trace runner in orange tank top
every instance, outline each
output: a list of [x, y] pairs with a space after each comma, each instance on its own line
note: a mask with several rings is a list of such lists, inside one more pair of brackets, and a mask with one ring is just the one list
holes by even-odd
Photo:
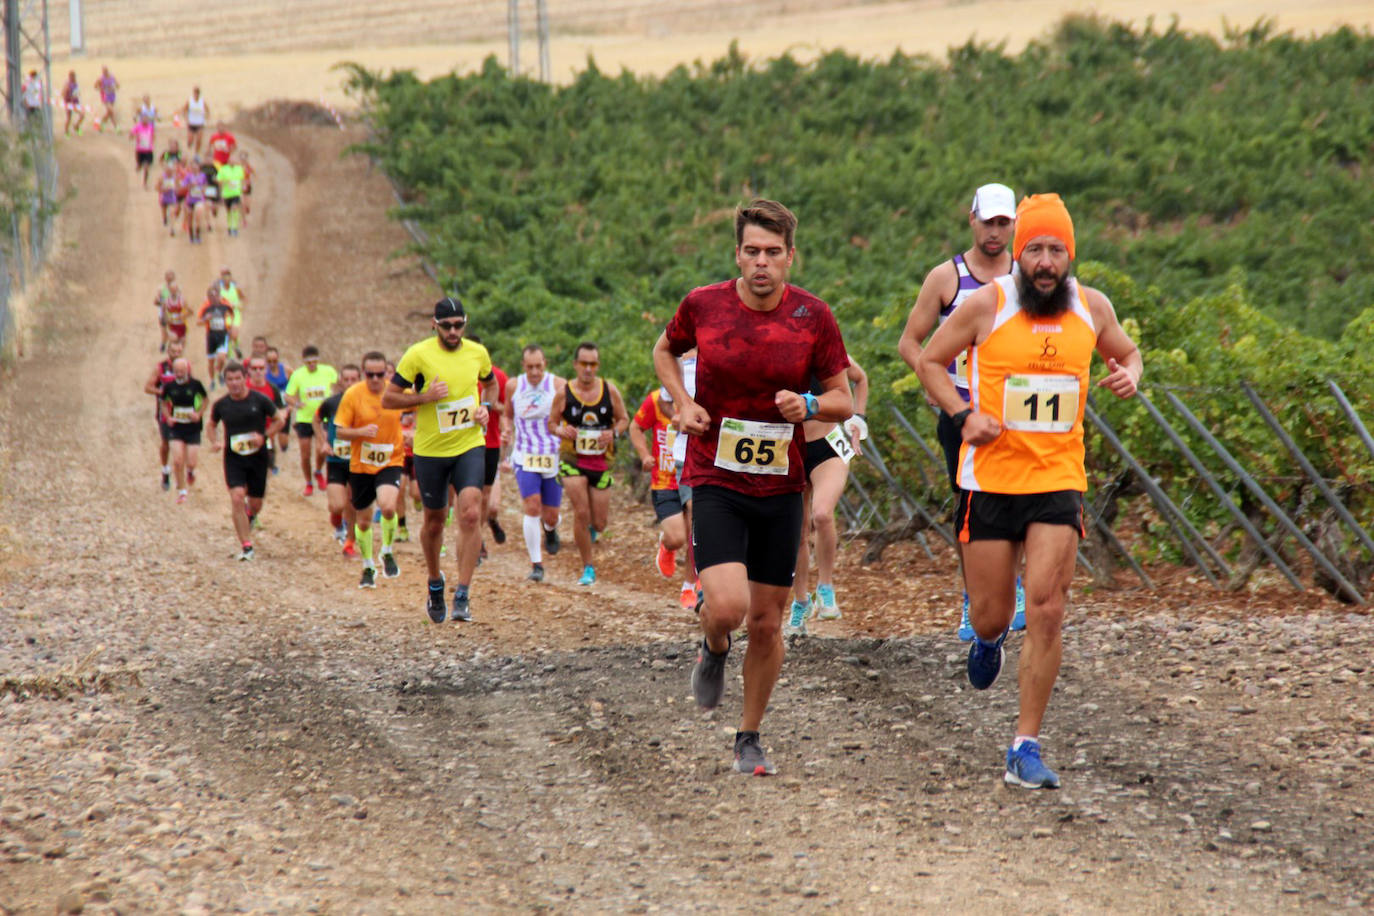
[[[1017, 548], [1025, 548], [1026, 632], [1019, 660], [1020, 706], [1015, 738], [1007, 753], [1006, 783], [1027, 788], [1058, 788], [1060, 778], [1040, 760], [1039, 730], [1060, 665], [1062, 623], [1082, 528], [1084, 472], [1083, 415], [1094, 348], [1107, 360], [1108, 375], [1096, 384], [1121, 398], [1134, 396], [1144, 367], [1139, 352], [1118, 322], [1110, 301], [1100, 291], [1079, 285], [1071, 275], [1074, 252], [1073, 224], [1058, 194], [1025, 197], [1018, 208], [1013, 253], [1018, 271], [974, 292], [937, 331], [919, 357], [918, 374], [932, 400], [951, 415], [963, 438], [958, 467], [960, 494], [957, 519], [969, 589], [971, 619], [977, 635], [970, 647], [967, 675], [976, 690], [991, 687], [1001, 669], [1004, 642], [1013, 614]], [[965, 350], [969, 359], [970, 402], [965, 405], [945, 367]]]

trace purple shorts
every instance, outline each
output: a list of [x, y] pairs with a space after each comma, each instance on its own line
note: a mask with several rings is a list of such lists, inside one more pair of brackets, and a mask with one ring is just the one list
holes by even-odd
[[563, 489], [561, 484], [556, 476], [546, 477], [538, 473], [517, 468], [515, 474], [518, 487], [522, 500], [537, 494], [540, 495], [542, 504], [547, 507], [556, 507], [561, 505]]
[[175, 191], [162, 191], [159, 196], [160, 204], [164, 206], [170, 206], [177, 203], [177, 197]]

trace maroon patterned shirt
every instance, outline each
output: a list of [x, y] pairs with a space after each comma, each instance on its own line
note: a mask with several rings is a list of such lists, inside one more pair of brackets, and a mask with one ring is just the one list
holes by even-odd
[[717, 466], [717, 450], [722, 418], [786, 424], [774, 402], [777, 391], [808, 392], [812, 377], [828, 379], [848, 369], [849, 361], [837, 323], [827, 303], [797, 286], [787, 284], [778, 307], [765, 313], [749, 309], [738, 297], [735, 279], [693, 290], [684, 299], [666, 329], [667, 342], [674, 356], [698, 347], [695, 400], [710, 414], [710, 427], [704, 435], [689, 437], [683, 479], [690, 486], [715, 485], [756, 496], [801, 492], [805, 486], [802, 425], [794, 423], [786, 475], [746, 473]]

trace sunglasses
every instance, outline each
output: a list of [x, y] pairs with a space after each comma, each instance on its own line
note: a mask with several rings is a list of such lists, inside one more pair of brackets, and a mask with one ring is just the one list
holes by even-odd
[[263, 365], [262, 366], [254, 365], [249, 367], [250, 371], [260, 372], [264, 372], [267, 370], [267, 366]]
[[363, 373], [367, 378], [372, 378], [376, 379], [385, 378], [386, 374], [385, 370], [377, 372], [367, 371]]
[[461, 329], [466, 325], [466, 320], [455, 320], [453, 321], [441, 321], [436, 323], [438, 328], [448, 331], [452, 331]]
[[588, 361], [580, 360], [575, 362], [577, 365], [589, 368], [597, 368], [599, 365], [599, 361]]

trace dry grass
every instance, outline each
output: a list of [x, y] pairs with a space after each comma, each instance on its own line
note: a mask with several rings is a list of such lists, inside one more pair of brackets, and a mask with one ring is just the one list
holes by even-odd
[[102, 644], [67, 668], [56, 672], [27, 675], [0, 675], [0, 696], [11, 694], [20, 699], [39, 698], [62, 699], [75, 695], [90, 695], [110, 692], [122, 688], [142, 686], [141, 669], [127, 666], [110, 667], [96, 666], [94, 661], [106, 650]]

